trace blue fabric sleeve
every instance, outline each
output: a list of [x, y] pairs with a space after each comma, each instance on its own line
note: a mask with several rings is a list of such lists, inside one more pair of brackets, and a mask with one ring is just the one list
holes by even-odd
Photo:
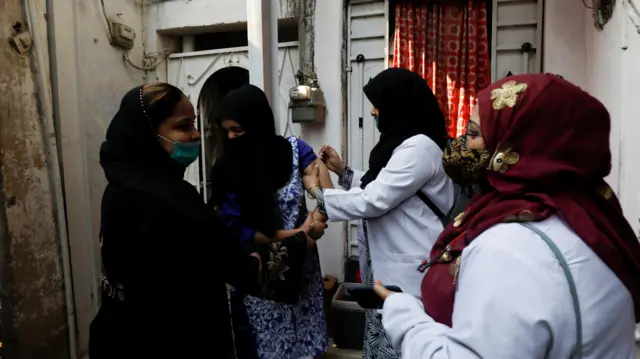
[[313, 148], [303, 140], [298, 138], [297, 140], [298, 144], [298, 150], [300, 167], [303, 172], [309, 165], [317, 159], [317, 155], [314, 152]]
[[241, 219], [241, 212], [236, 200], [236, 194], [231, 193], [227, 193], [224, 200], [220, 204], [218, 208], [218, 215], [228, 229], [230, 234], [234, 239], [239, 240], [243, 243], [248, 244], [254, 242], [256, 231], [253, 229], [246, 226]]

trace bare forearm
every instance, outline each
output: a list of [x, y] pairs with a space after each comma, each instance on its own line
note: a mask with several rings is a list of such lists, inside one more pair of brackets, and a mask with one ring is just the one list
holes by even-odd
[[300, 232], [300, 229], [293, 229], [291, 230], [278, 230], [273, 238], [271, 238], [259, 232], [256, 232], [255, 237], [255, 242], [259, 244], [270, 244], [274, 242], [278, 242], [290, 237], [294, 236], [296, 233]]
[[329, 171], [326, 165], [319, 159], [315, 161], [317, 162], [319, 166], [318, 177], [321, 189], [322, 188], [334, 188], [333, 184], [330, 177]]

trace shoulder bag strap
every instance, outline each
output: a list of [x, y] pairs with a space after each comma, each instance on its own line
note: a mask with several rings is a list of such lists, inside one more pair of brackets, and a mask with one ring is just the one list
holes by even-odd
[[544, 240], [556, 257], [567, 279], [572, 299], [576, 320], [576, 346], [574, 350], [574, 353], [571, 358], [582, 358], [583, 345], [582, 324], [580, 305], [575, 282], [569, 268], [569, 266], [561, 252], [552, 239], [539, 229], [530, 223], [519, 223], [523, 226], [531, 230]]
[[431, 209], [431, 210], [438, 218], [441, 222], [445, 223], [446, 221], [446, 216], [428, 197], [425, 193], [420, 190], [415, 194]]

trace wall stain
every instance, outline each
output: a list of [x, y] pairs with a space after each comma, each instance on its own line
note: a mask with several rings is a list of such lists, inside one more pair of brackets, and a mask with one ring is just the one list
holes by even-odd
[[[0, 283], [0, 285], [9, 286], [9, 297], [12, 310], [11, 337], [5, 344], [6, 351], [21, 359], [68, 358], [66, 314], [59, 243], [57, 237], [52, 197], [42, 134], [36, 89], [37, 80], [32, 71], [31, 58], [20, 55], [5, 41], [0, 41], [0, 130], [0, 167], [3, 197], [10, 199], [4, 202], [4, 214], [7, 231], [0, 239], [8, 251], [6, 255], [9, 266], [9, 283]], [[19, 21], [24, 22], [25, 17], [20, 0], [1, 0], [0, 5], [0, 38], [6, 39], [12, 35], [11, 25]]]

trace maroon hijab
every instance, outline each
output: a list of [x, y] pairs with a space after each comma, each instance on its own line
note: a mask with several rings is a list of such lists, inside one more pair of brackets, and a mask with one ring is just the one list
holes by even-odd
[[624, 217], [618, 200], [604, 180], [611, 170], [611, 156], [609, 144], [610, 120], [608, 111], [598, 100], [579, 88], [558, 76], [549, 74], [517, 75], [497, 82], [478, 93], [482, 134], [487, 150], [494, 154], [487, 175], [492, 190], [473, 197], [460, 220], [448, 226], [439, 237], [431, 253], [433, 259], [451, 242], [451, 253], [430, 268], [422, 283], [422, 300], [426, 310], [436, 321], [451, 326], [455, 289], [456, 261], [463, 249], [479, 235], [496, 224], [512, 221], [541, 221], [558, 212], [576, 234], [590, 247], [617, 276], [631, 293], [635, 304], [636, 321], [640, 321], [640, 245], [631, 227]]

